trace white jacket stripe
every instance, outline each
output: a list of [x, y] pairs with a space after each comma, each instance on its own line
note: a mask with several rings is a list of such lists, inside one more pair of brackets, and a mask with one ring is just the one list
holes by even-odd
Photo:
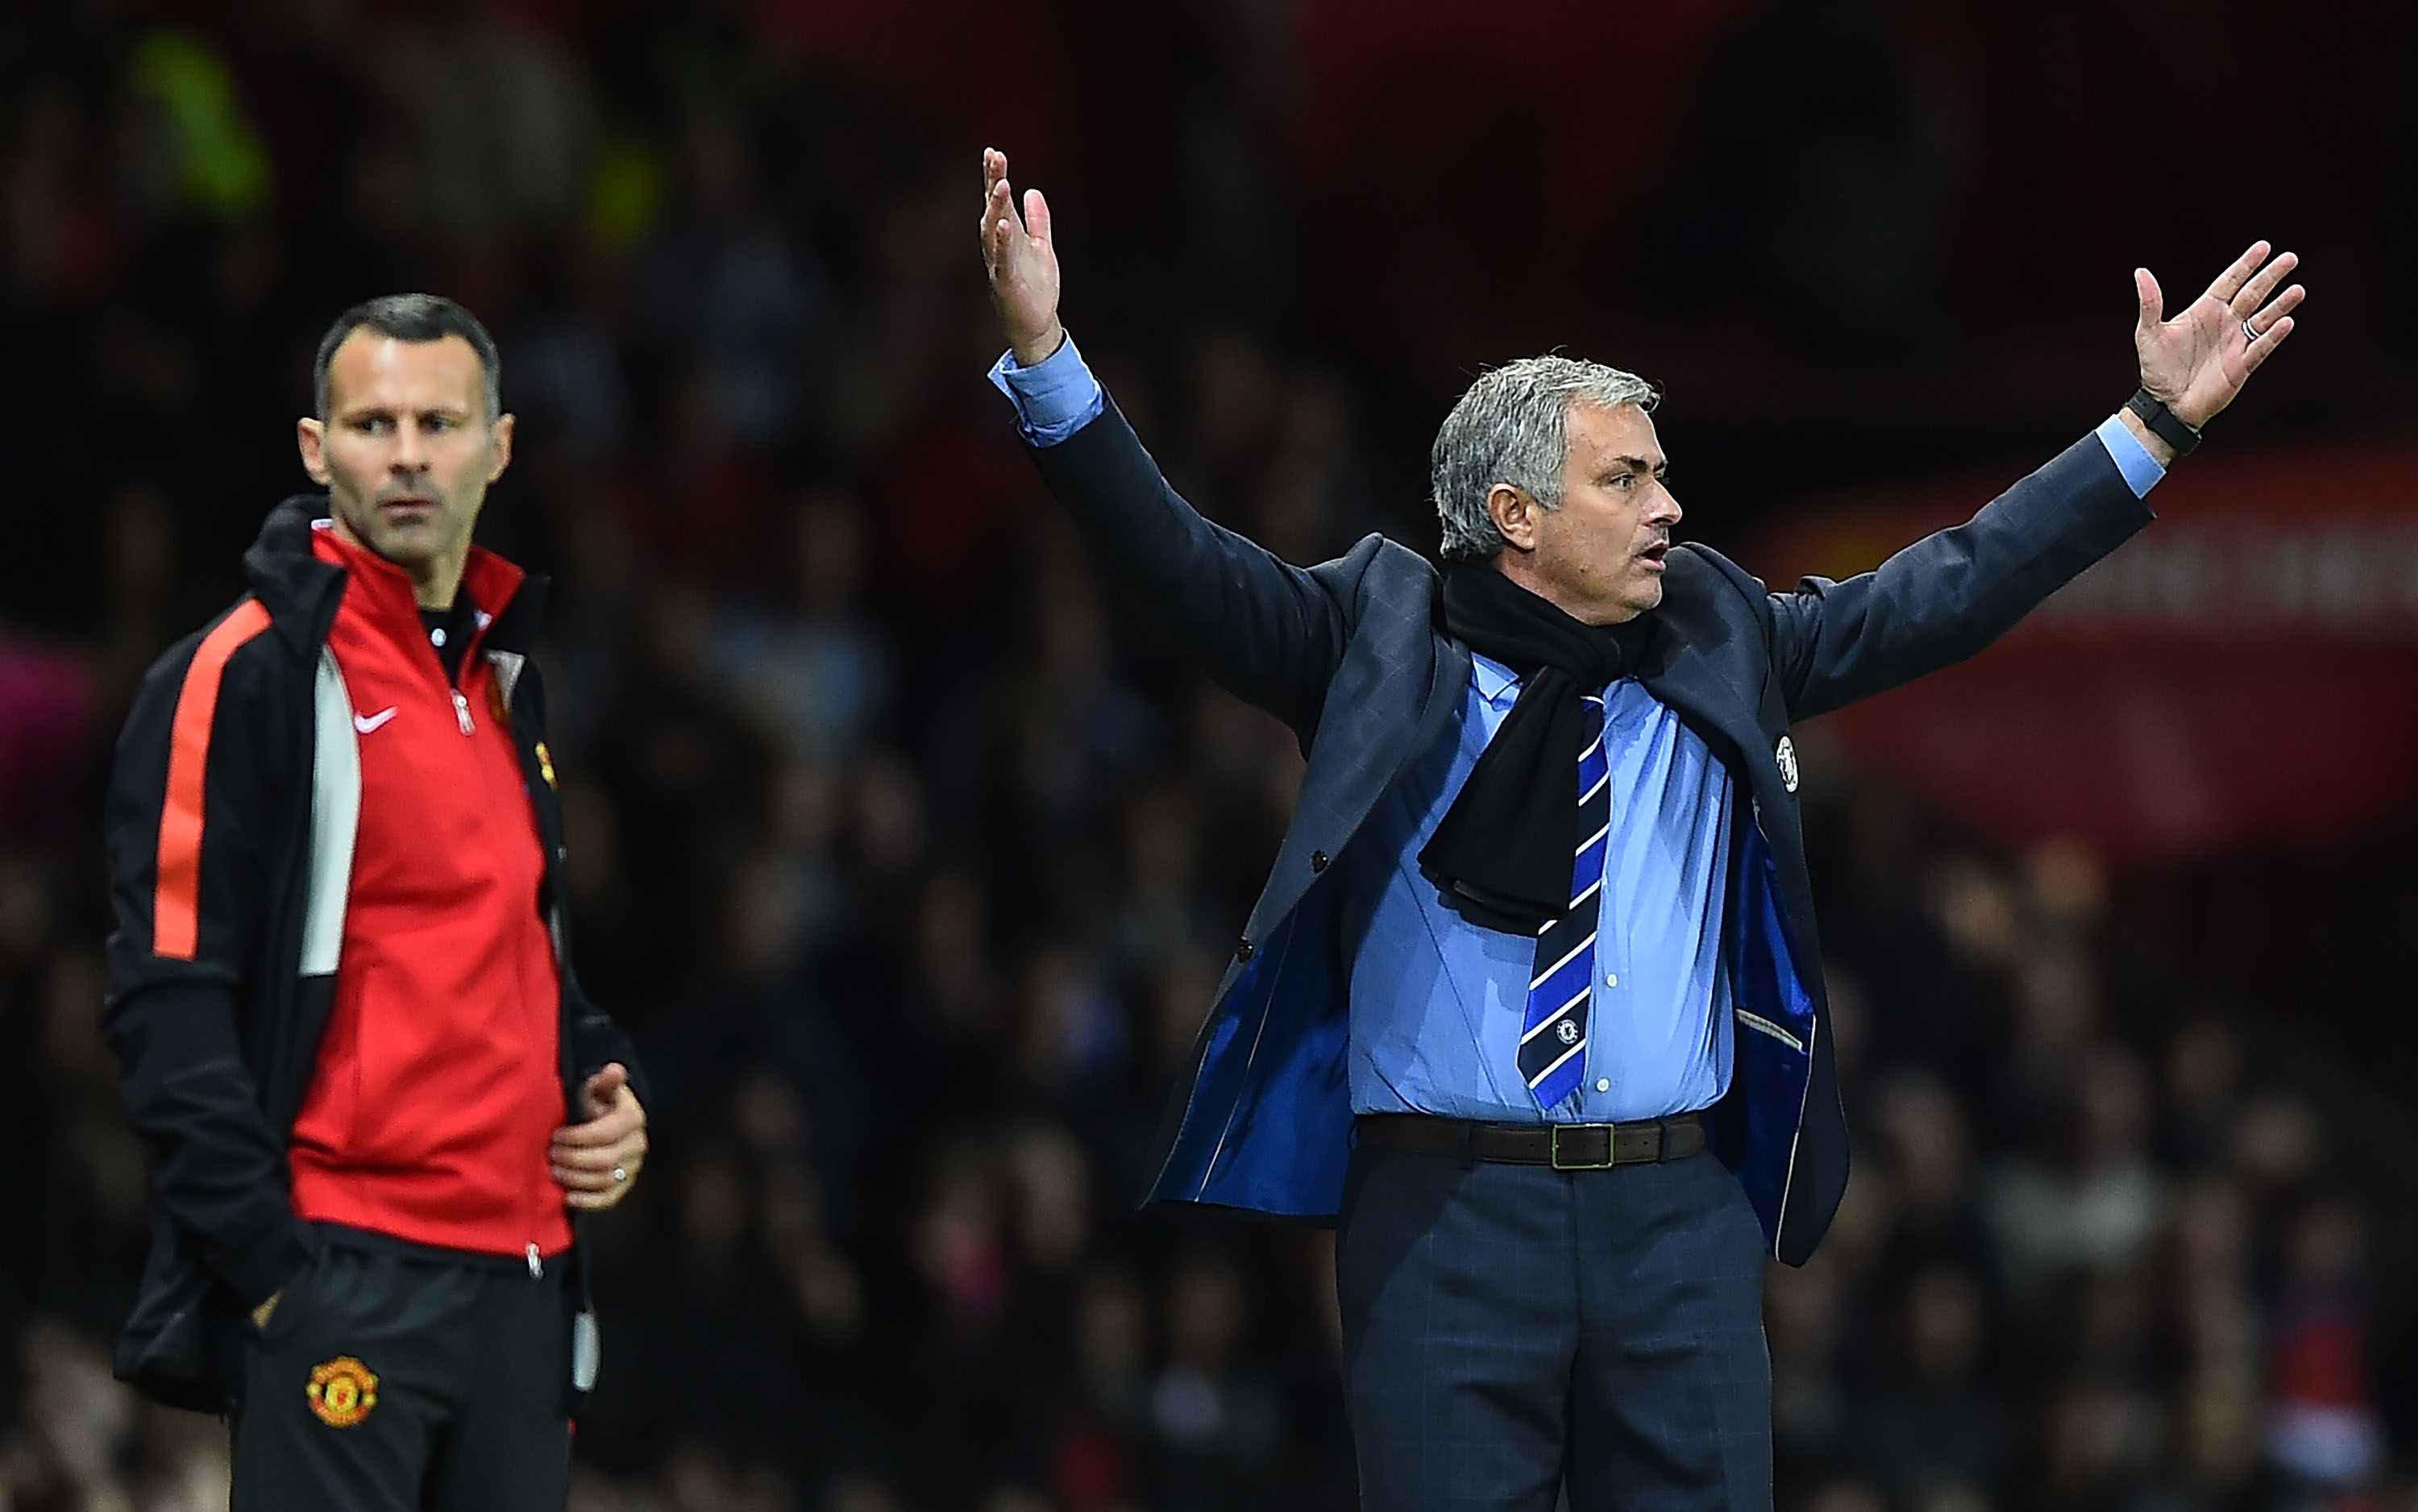
[[360, 753], [349, 695], [331, 650], [322, 648], [316, 674], [314, 703], [314, 731], [310, 861], [300, 967], [303, 977], [332, 975], [337, 970], [354, 859], [361, 793]]

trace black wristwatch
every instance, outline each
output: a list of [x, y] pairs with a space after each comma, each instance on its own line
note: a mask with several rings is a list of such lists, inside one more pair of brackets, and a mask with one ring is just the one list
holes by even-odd
[[2188, 455], [2200, 442], [2202, 434], [2177, 417], [2144, 387], [2137, 389], [2124, 406], [2136, 415], [2152, 433], [2171, 447], [2178, 457]]

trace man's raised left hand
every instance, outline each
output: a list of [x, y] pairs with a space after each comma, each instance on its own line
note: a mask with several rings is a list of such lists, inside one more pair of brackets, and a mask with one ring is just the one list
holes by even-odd
[[2257, 240], [2200, 296], [2168, 320], [2163, 317], [2163, 298], [2157, 281], [2146, 267], [2135, 269], [2139, 310], [2135, 337], [2141, 385], [2185, 424], [2198, 430], [2231, 403], [2252, 374], [2294, 329], [2291, 313], [2306, 292], [2297, 283], [2274, 294], [2276, 287], [2297, 266], [2297, 255], [2288, 252], [2271, 257], [2271, 244]]

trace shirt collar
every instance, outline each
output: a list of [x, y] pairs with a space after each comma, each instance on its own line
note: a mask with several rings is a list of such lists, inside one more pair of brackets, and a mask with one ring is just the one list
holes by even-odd
[[1480, 653], [1472, 652], [1473, 682], [1480, 696], [1496, 709], [1507, 709], [1516, 701], [1523, 681], [1507, 666]]
[[[1507, 710], [1516, 702], [1525, 681], [1507, 666], [1480, 653], [1472, 651], [1473, 684], [1479, 695], [1492, 708]], [[1629, 679], [1616, 680], [1603, 691], [1608, 695]]]

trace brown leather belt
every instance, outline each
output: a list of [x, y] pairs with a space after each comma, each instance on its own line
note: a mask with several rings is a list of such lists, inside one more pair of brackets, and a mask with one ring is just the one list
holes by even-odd
[[1354, 1118], [1358, 1141], [1369, 1148], [1427, 1154], [1464, 1161], [1545, 1166], [1561, 1170], [1585, 1170], [1688, 1158], [1705, 1149], [1706, 1139], [1701, 1117], [1693, 1112], [1663, 1119], [1617, 1124], [1597, 1123], [1505, 1124], [1453, 1120], [1420, 1114], [1366, 1114]]

